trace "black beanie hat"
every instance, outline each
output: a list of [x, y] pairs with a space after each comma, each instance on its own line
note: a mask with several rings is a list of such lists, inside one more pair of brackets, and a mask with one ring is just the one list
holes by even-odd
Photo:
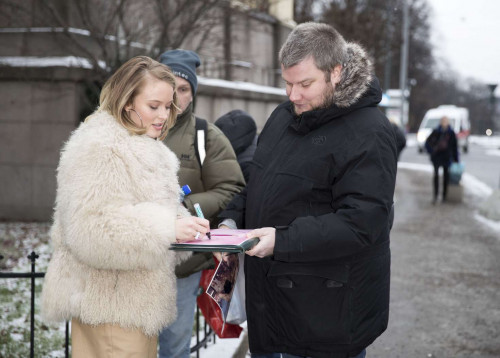
[[169, 50], [163, 53], [160, 57], [160, 62], [170, 67], [172, 71], [175, 76], [180, 77], [184, 79], [190, 83], [193, 94], [193, 96], [196, 95], [197, 87], [197, 83], [196, 68], [200, 66], [201, 62], [199, 57], [194, 51], [177, 49], [175, 50]]
[[247, 112], [240, 110], [232, 110], [219, 118], [214, 123], [228, 138], [232, 145], [234, 150], [237, 155], [244, 151], [247, 147], [251, 145], [256, 134], [257, 130], [256, 124], [254, 120]]

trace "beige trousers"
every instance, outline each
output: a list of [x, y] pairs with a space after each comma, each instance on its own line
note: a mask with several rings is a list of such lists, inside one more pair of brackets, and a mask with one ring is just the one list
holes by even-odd
[[142, 331], [135, 329], [125, 329], [117, 325], [111, 324], [104, 324], [96, 326], [87, 325], [74, 318], [71, 323], [72, 358], [157, 358], [157, 336], [150, 337], [145, 335]]

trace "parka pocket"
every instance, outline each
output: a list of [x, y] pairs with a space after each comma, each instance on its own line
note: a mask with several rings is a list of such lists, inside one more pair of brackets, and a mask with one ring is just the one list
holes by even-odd
[[274, 262], [267, 275], [269, 286], [272, 291], [274, 314], [274, 324], [276, 325], [277, 335], [302, 344], [324, 343], [349, 344], [351, 340], [350, 328], [351, 324], [351, 290], [347, 285], [349, 273], [349, 269], [347, 265], [317, 264], [305, 264]]

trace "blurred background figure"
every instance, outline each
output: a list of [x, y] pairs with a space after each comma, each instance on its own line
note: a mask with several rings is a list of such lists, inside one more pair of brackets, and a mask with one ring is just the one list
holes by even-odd
[[250, 173], [250, 166], [249, 166], [256, 148], [257, 140], [257, 128], [254, 119], [246, 112], [242, 110], [233, 110], [225, 114], [215, 121], [215, 125], [220, 128], [223, 133], [227, 136], [237, 156], [237, 160], [242, 170], [246, 182], [248, 182]]
[[425, 143], [425, 147], [429, 154], [434, 167], [433, 188], [433, 204], [437, 203], [437, 199], [439, 190], [439, 167], [443, 167], [443, 181], [442, 202], [446, 201], [449, 179], [449, 174], [448, 170], [452, 161], [457, 162], [459, 161], [456, 136], [454, 130], [450, 127], [448, 117], [443, 116], [438, 127], [430, 134]]

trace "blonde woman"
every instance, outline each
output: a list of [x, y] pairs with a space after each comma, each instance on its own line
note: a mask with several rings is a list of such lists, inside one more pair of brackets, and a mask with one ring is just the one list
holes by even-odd
[[191, 216], [179, 202], [178, 159], [161, 141], [173, 125], [177, 112], [174, 75], [167, 67], [147, 57], [139, 56], [122, 65], [105, 84], [102, 90], [99, 108], [75, 130], [63, 148], [57, 173], [57, 194], [51, 238], [54, 251], [47, 271], [42, 294], [42, 314], [45, 320], [51, 322], [72, 320], [72, 357], [127, 357], [157, 357], [157, 335], [161, 328], [172, 322], [176, 316], [176, 291], [174, 267], [182, 258], [169, 249], [170, 242], [192, 240], [198, 233], [205, 234], [210, 228], [207, 220]]

